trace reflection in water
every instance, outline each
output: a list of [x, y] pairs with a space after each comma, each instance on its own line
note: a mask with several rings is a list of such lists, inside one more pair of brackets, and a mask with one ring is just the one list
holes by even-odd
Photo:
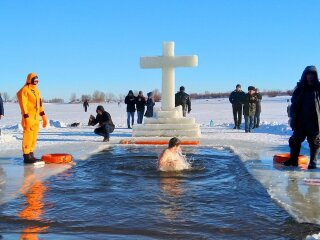
[[43, 212], [44, 205], [43, 198], [45, 192], [47, 188], [43, 185], [42, 181], [36, 178], [32, 168], [25, 167], [25, 176], [23, 185], [21, 189], [22, 194], [26, 197], [26, 203], [24, 203], [23, 210], [17, 215], [22, 219], [31, 221], [30, 225], [23, 229], [20, 239], [36, 240], [38, 233], [44, 232], [49, 226], [33, 226], [36, 224], [32, 224], [32, 221], [37, 221], [41, 220], [41, 216]]
[[[288, 183], [287, 190], [288, 195], [291, 199], [291, 203], [293, 207], [293, 209], [297, 209], [313, 219], [320, 219], [320, 215], [319, 194], [319, 186], [313, 185], [298, 185], [298, 179], [294, 178], [296, 179], [288, 179]], [[314, 178], [317, 176], [316, 173], [310, 173], [310, 178]]]
[[160, 188], [163, 195], [163, 200], [165, 204], [160, 206], [160, 212], [164, 215], [167, 220], [173, 220], [177, 218], [182, 210], [182, 207], [180, 203], [179, 205], [179, 200], [182, 196], [184, 191], [183, 190], [181, 186], [181, 179], [177, 179], [177, 173], [172, 172], [168, 172], [166, 173], [162, 173], [160, 179]]

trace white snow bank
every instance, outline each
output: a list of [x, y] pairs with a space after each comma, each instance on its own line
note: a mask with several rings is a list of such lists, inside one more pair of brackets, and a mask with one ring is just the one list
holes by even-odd
[[0, 136], [0, 143], [6, 143], [16, 141], [16, 138], [10, 134], [4, 133], [3, 132]]
[[58, 120], [49, 120], [49, 126], [52, 127], [59, 128], [63, 128], [67, 127], [67, 123], [66, 125], [65, 123]]

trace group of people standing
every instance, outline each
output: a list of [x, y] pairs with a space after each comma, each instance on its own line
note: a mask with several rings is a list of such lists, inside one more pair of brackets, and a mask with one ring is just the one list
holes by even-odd
[[[153, 98], [153, 93], [151, 92], [150, 91], [147, 95], [147, 100], [144, 95], [142, 91], [139, 91], [138, 96], [134, 96], [133, 91], [129, 90], [128, 94], [125, 98], [125, 103], [127, 106], [127, 126], [130, 130], [134, 124], [134, 117], [136, 109], [137, 111], [137, 124], [142, 124], [143, 119], [144, 115], [146, 117], [152, 117], [153, 115], [153, 108], [155, 104], [155, 102]], [[145, 108], [147, 108], [146, 112], [145, 113]]]
[[252, 132], [252, 129], [258, 128], [260, 124], [261, 104], [262, 96], [258, 88], [251, 86], [248, 87], [248, 92], [246, 93], [241, 90], [241, 85], [237, 84], [235, 90], [229, 95], [229, 100], [232, 105], [234, 121], [234, 129], [239, 129], [242, 121], [242, 113], [245, 120], [245, 132]]

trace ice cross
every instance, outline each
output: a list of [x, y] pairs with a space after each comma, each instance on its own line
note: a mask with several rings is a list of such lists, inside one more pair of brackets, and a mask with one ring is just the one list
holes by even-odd
[[191, 56], [174, 56], [174, 42], [163, 42], [163, 56], [147, 57], [140, 57], [140, 68], [162, 68], [162, 90], [161, 109], [164, 111], [169, 111], [175, 109], [175, 67], [196, 67], [198, 64], [198, 56], [195, 55]]

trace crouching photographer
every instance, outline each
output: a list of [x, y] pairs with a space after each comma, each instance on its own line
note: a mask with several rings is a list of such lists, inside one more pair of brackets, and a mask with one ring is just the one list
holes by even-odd
[[103, 142], [108, 142], [110, 138], [110, 132], [111, 134], [114, 130], [115, 126], [112, 121], [111, 116], [109, 113], [104, 110], [103, 106], [99, 105], [96, 110], [96, 112], [97, 114], [95, 118], [93, 115], [90, 115], [89, 121], [88, 124], [90, 126], [95, 126], [98, 122], [99, 126], [94, 131], [95, 134], [99, 135], [104, 137]]

